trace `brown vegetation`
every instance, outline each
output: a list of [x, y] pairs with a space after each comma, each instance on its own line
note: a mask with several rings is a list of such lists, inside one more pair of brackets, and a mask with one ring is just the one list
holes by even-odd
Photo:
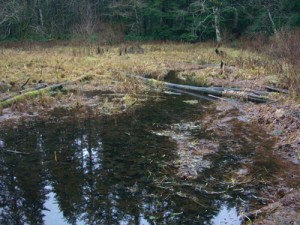
[[300, 89], [300, 30], [287, 32], [283, 30], [279, 34], [279, 36], [272, 41], [272, 46], [270, 52], [275, 58], [279, 59], [278, 61], [279, 67], [280, 65], [281, 72], [280, 76], [281, 86], [288, 88], [291, 94], [291, 95], [299, 97]]
[[[177, 73], [178, 78], [197, 85], [206, 86], [226, 86], [260, 90], [264, 90], [266, 85], [289, 89], [292, 96], [297, 96], [299, 85], [299, 66], [297, 60], [299, 53], [297, 32], [282, 34], [267, 45], [264, 39], [260, 37], [262, 46], [255, 47], [256, 51], [244, 48], [235, 49], [224, 46], [215, 50], [212, 43], [189, 44], [169, 43], [159, 43], [151, 44], [129, 43], [118, 46], [107, 46], [109, 45], [59, 42], [39, 43], [9, 43], [2, 44], [0, 58], [0, 71], [1, 75], [0, 92], [0, 99], [4, 100], [21, 92], [47, 85], [51, 85], [77, 79], [79, 76], [86, 75], [92, 77], [91, 81], [68, 88], [77, 90], [64, 92], [58, 99], [67, 99], [71, 106], [74, 99], [79, 99], [87, 90], [99, 89], [126, 94], [136, 94], [141, 92], [144, 88], [141, 82], [133, 81], [124, 77], [114, 71], [119, 71], [123, 73], [152, 77], [161, 80], [171, 71]], [[248, 45], [252, 46], [252, 42], [248, 41]], [[277, 98], [277, 94], [272, 97]]]
[[273, 85], [283, 88], [289, 89], [290, 96], [299, 97], [300, 89], [300, 30], [295, 30], [291, 31], [283, 29], [276, 35], [272, 37], [268, 37], [264, 35], [257, 35], [254, 37], [249, 38], [245, 38], [240, 42], [242, 49], [248, 50], [256, 52], [260, 55], [265, 55], [266, 57], [263, 63], [268, 63], [268, 72], [275, 75], [276, 82], [273, 82]]
[[[244, 104], [240, 109], [250, 120], [260, 124], [273, 136], [278, 140], [275, 151], [288, 160], [298, 165], [300, 160], [299, 143], [299, 120], [300, 110], [299, 99], [300, 87], [299, 68], [300, 48], [299, 31], [288, 33], [281, 32], [278, 36], [268, 42], [260, 36], [260, 43], [248, 42], [252, 49], [246, 48], [236, 49], [224, 46], [216, 51], [212, 43], [189, 44], [175, 43], [138, 44], [134, 43], [120, 46], [92, 45], [76, 45], [68, 43], [48, 43], [48, 45], [17, 43], [13, 46], [2, 46], [0, 54], [0, 101], [4, 102], [8, 98], [45, 86], [49, 86], [70, 81], [75, 81], [83, 75], [91, 79], [80, 82], [68, 83], [64, 88], [53, 91], [44, 92], [38, 95], [21, 98], [13, 104], [6, 105], [0, 108], [0, 125], [5, 121], [44, 115], [56, 108], [64, 107], [75, 112], [77, 116], [118, 114], [143, 104], [149, 98], [160, 100], [155, 94], [150, 95], [146, 94], [152, 87], [146, 85], [138, 79], [131, 79], [122, 74], [130, 74], [150, 77], [161, 80], [171, 73], [175, 73], [178, 80], [203, 86], [217, 86], [238, 87], [244, 90], [267, 91], [266, 86], [282, 88], [287, 88], [290, 95], [283, 93], [273, 93], [269, 95], [273, 102], [266, 104], [258, 105]], [[196, 146], [200, 149], [204, 149], [206, 142]], [[210, 124], [218, 124], [218, 120], [210, 122]], [[185, 151], [184, 145], [180, 150]], [[220, 67], [221, 60], [224, 65]], [[154, 87], [160, 89], [161, 85]], [[191, 175], [180, 174], [187, 177]]]

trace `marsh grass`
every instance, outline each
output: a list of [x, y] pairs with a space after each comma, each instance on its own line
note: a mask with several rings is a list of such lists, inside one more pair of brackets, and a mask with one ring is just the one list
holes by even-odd
[[[208, 44], [186, 44], [170, 43], [157, 46], [149, 44], [141, 45], [145, 50], [145, 54], [130, 54], [118, 56], [118, 47], [104, 46], [109, 50], [103, 54], [97, 54], [97, 50], [98, 46], [80, 46], [76, 47], [72, 46], [55, 46], [51, 48], [31, 47], [30, 51], [22, 49], [3, 49], [3, 54], [0, 55], [1, 80], [7, 83], [15, 82], [20, 86], [30, 77], [29, 86], [41, 80], [50, 84], [71, 80], [84, 74], [94, 76], [98, 78], [108, 74], [110, 69], [142, 75], [150, 75], [154, 77], [164, 77], [170, 69], [169, 66], [172, 63], [181, 63], [201, 64], [218, 63], [222, 60], [214, 53], [214, 48]], [[225, 60], [227, 64], [232, 64], [242, 66], [246, 73], [256, 76], [263, 73], [257, 74], [257, 67], [261, 67], [266, 68], [261, 57], [250, 52], [233, 50], [225, 47], [228, 56]]]
[[[121, 74], [132, 74], [150, 77], [162, 80], [171, 70], [175, 70], [179, 68], [183, 70], [182, 74], [188, 80], [201, 85], [207, 85], [207, 79], [212, 78], [227, 79], [228, 75], [233, 72], [229, 70], [222, 71], [218, 65], [222, 61], [231, 66], [238, 68], [233, 79], [249, 80], [258, 79], [266, 79], [270, 76], [278, 76], [284, 69], [267, 55], [244, 49], [239, 50], [223, 46], [222, 50], [227, 53], [225, 57], [221, 57], [215, 54], [215, 49], [212, 43], [193, 44], [173, 43], [165, 43], [155, 44], [147, 43], [139, 44], [144, 50], [144, 54], [125, 54], [119, 57], [119, 46], [79, 45], [75, 45], [63, 43], [46, 46], [35, 45], [31, 43], [23, 46], [18, 43], [17, 46], [1, 47], [0, 62], [0, 66], [1, 82], [7, 84], [9, 91], [3, 94], [11, 94], [16, 93], [21, 90], [22, 85], [30, 78], [25, 88], [35, 88], [40, 83], [45, 83], [49, 85], [75, 79], [83, 75], [88, 75], [93, 78], [88, 81], [79, 83], [71, 88], [78, 90], [71, 93], [60, 94], [54, 97], [48, 99], [45, 95], [40, 96], [40, 101], [42, 105], [50, 105], [59, 101], [63, 102], [72, 101], [76, 107], [81, 106], [86, 104], [86, 100], [82, 97], [85, 91], [97, 89], [107, 90], [113, 92], [137, 95], [143, 93], [148, 87], [139, 80], [126, 78]], [[206, 64], [215, 64], [216, 66], [210, 67], [195, 71], [189, 71], [188, 65], [204, 65]], [[102, 99], [104, 107], [108, 105], [107, 100]], [[17, 106], [21, 109], [25, 107]], [[128, 43], [134, 45], [137, 43]], [[24, 101], [29, 104], [30, 101]]]

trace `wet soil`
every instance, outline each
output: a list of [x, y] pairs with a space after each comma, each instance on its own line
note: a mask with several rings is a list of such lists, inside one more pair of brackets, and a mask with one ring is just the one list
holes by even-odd
[[[258, 216], [257, 224], [299, 224], [299, 218], [300, 212], [298, 204], [294, 204], [299, 198], [299, 177], [296, 175], [300, 168], [300, 104], [296, 101], [290, 101], [285, 98], [288, 96], [281, 96], [280, 98], [267, 104], [242, 103], [232, 100], [225, 99], [218, 101], [216, 109], [220, 112], [216, 114], [209, 114], [203, 119], [207, 131], [212, 131], [220, 137], [228, 135], [233, 135], [238, 137], [239, 133], [231, 133], [231, 122], [237, 119], [249, 123], [258, 125], [257, 133], [266, 131], [274, 141], [274, 146], [271, 148], [278, 161], [285, 161], [283, 168], [287, 173], [274, 184], [274, 190], [269, 192], [265, 190], [264, 196], [270, 200], [269, 205], [256, 212], [251, 214], [254, 221]], [[266, 78], [248, 80], [235, 78], [236, 68], [227, 66], [226, 77], [218, 76], [210, 77], [205, 83], [210, 85], [226, 87], [236, 87], [240, 88], [262, 90], [266, 84]], [[173, 70], [167, 78], [172, 80], [173, 82], [185, 84], [187, 78], [181, 77], [185, 67], [190, 72], [196, 73], [200, 71], [206, 70], [211, 73], [213, 70], [219, 74], [225, 73], [216, 65], [212, 65], [205, 68], [181, 64], [180, 67], [173, 65]], [[191, 177], [191, 168], [180, 174], [185, 177]], [[294, 188], [290, 189], [289, 183], [294, 183]], [[285, 199], [295, 199], [295, 201], [285, 201]], [[229, 113], [236, 110], [236, 114]], [[243, 174], [244, 168], [239, 176]], [[211, 146], [206, 143], [205, 146]], [[216, 145], [213, 149], [217, 149]], [[288, 197], [284, 196], [288, 193]]]
[[[286, 166], [284, 166], [285, 170], [287, 171], [285, 179], [278, 181], [279, 185], [275, 194], [274, 202], [252, 213], [254, 224], [300, 224], [300, 200], [299, 179], [300, 178], [294, 175], [300, 170], [300, 117], [299, 115], [300, 109], [299, 105], [294, 105], [278, 103], [263, 105], [244, 104], [242, 108], [245, 114], [249, 118], [256, 123], [257, 123], [271, 135], [276, 139], [275, 145], [273, 149], [274, 153], [279, 155], [281, 159], [284, 159]], [[292, 182], [296, 184], [296, 189], [289, 189], [287, 183]], [[291, 168], [291, 164], [294, 164], [293, 168]]]
[[[263, 153], [261, 157], [271, 157], [280, 164], [283, 169], [279, 174], [272, 174], [277, 170], [270, 172], [270, 176], [274, 176], [277, 178], [273, 182], [273, 189], [264, 190], [262, 196], [268, 200], [267, 206], [249, 213], [245, 218], [245, 221], [252, 220], [256, 224], [299, 224], [300, 219], [299, 190], [300, 181], [299, 183], [300, 141], [300, 136], [299, 129], [300, 121], [297, 113], [299, 109], [295, 104], [293, 107], [287, 105], [273, 104], [251, 104], [253, 103], [242, 104], [231, 101], [218, 102], [217, 110], [219, 111], [217, 120], [208, 115], [206, 123], [209, 129], [214, 129], [220, 135], [226, 134], [225, 129], [230, 133], [230, 123], [234, 118], [251, 123], [258, 124], [257, 133], [268, 132], [270, 139], [273, 139], [275, 145], [271, 147], [272, 156], [268, 156]], [[235, 109], [239, 111], [233, 118], [227, 112]], [[233, 134], [235, 137], [239, 134]]]
[[261, 105], [247, 104], [243, 106], [244, 113], [253, 121], [259, 124], [268, 131], [270, 135], [274, 136], [277, 139], [275, 148], [278, 153], [285, 159], [295, 164], [300, 165], [300, 105], [290, 105], [282, 103], [272, 103], [274, 104]]

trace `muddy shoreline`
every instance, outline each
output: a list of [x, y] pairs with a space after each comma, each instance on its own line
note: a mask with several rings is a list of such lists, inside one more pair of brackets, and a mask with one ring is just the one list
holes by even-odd
[[[220, 133], [220, 127], [228, 127], [232, 117], [228, 116], [228, 110], [236, 109], [238, 112], [236, 117], [248, 123], [254, 123], [263, 131], [265, 131], [274, 142], [274, 146], [272, 148], [273, 155], [284, 163], [283, 167], [286, 171], [285, 179], [279, 179], [274, 182], [273, 190], [263, 193], [263, 197], [269, 199], [267, 205], [261, 208], [245, 215], [245, 221], [250, 221], [254, 224], [297, 224], [300, 220], [300, 205], [297, 203], [300, 202], [299, 193], [299, 183], [300, 153], [300, 119], [298, 114], [299, 110], [299, 106], [279, 103], [265, 104], [242, 103], [244, 104], [222, 101], [224, 102], [218, 102], [216, 107], [220, 112], [218, 121], [207, 121], [208, 129], [213, 129]], [[290, 183], [294, 183], [295, 188], [291, 188]]]

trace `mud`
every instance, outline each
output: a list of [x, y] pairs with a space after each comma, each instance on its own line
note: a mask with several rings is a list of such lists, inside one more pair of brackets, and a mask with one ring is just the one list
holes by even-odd
[[[216, 115], [208, 113], [202, 120], [207, 132], [211, 131], [220, 138], [225, 138], [226, 135], [232, 136], [238, 136], [238, 133], [232, 133], [232, 125], [233, 121], [237, 120], [252, 124], [256, 124], [262, 131], [266, 131], [274, 141], [274, 145], [272, 149], [274, 159], [283, 160], [282, 168], [286, 168], [281, 172], [281, 177], [274, 181], [273, 188], [262, 192], [266, 206], [252, 213], [252, 217], [245, 218], [245, 223], [249, 220], [255, 224], [299, 224], [300, 216], [299, 203], [299, 187], [300, 183], [298, 174], [300, 161], [300, 106], [299, 102], [292, 100], [288, 100], [287, 96], [276, 96], [276, 100], [266, 104], [243, 103], [233, 100], [224, 99], [216, 103], [216, 108], [219, 112]], [[265, 77], [253, 79], [246, 79], [243, 77], [237, 77], [238, 70], [233, 67], [227, 67], [223, 71], [216, 65], [204, 67], [199, 67], [188, 65], [172, 66], [173, 71], [179, 72], [174, 82], [185, 82], [186, 78], [184, 74], [192, 73], [201, 75], [203, 73], [210, 74], [209, 78], [205, 81], [206, 85], [219, 86], [225, 86], [259, 90], [263, 90], [269, 78]], [[198, 165], [192, 162], [195, 160], [190, 160], [191, 163], [186, 163], [180, 166], [179, 175], [184, 178], [191, 178], [197, 175], [194, 168]], [[237, 178], [241, 181], [248, 179], [249, 168], [245, 167], [236, 173]], [[218, 146], [211, 148], [208, 154], [216, 151]], [[194, 158], [186, 153], [178, 153], [188, 158]], [[204, 147], [199, 144], [198, 148], [203, 150]], [[204, 143], [206, 148], [211, 145]], [[185, 142], [186, 146], [189, 142]], [[174, 73], [172, 78], [174, 80]]]
[[245, 218], [245, 222], [250, 220], [256, 224], [300, 224], [300, 196], [299, 183], [300, 143], [300, 128], [299, 105], [291, 105], [275, 103], [271, 104], [263, 104], [259, 105], [250, 103], [245, 104], [223, 101], [218, 103], [217, 107], [220, 111], [220, 117], [217, 121], [212, 118], [207, 118], [208, 129], [212, 129], [220, 135], [224, 132], [220, 130], [222, 127], [228, 130], [230, 126], [228, 124], [233, 118], [226, 116], [228, 110], [239, 109], [238, 119], [252, 123], [258, 124], [262, 130], [266, 130], [269, 134], [275, 140], [275, 144], [272, 150], [275, 157], [279, 157], [279, 160], [284, 159], [282, 167], [286, 171], [282, 171], [282, 177], [275, 182], [272, 190], [264, 191], [263, 196], [269, 200], [267, 206], [253, 212]]
[[259, 124], [268, 131], [270, 135], [274, 136], [277, 140], [276, 142], [275, 151], [281, 155], [285, 159], [295, 164], [299, 165], [300, 161], [300, 105], [290, 105], [278, 103], [261, 105], [249, 104], [242, 105], [242, 109], [245, 115], [246, 115], [254, 122]]
[[276, 224], [280, 225], [291, 224], [295, 224], [295, 225], [299, 224], [300, 218], [300, 194], [299, 190], [295, 191], [294, 191], [283, 197], [278, 201], [268, 205], [260, 209], [253, 212], [249, 215], [248, 216], [249, 219], [253, 219], [255, 225], [272, 225]]

